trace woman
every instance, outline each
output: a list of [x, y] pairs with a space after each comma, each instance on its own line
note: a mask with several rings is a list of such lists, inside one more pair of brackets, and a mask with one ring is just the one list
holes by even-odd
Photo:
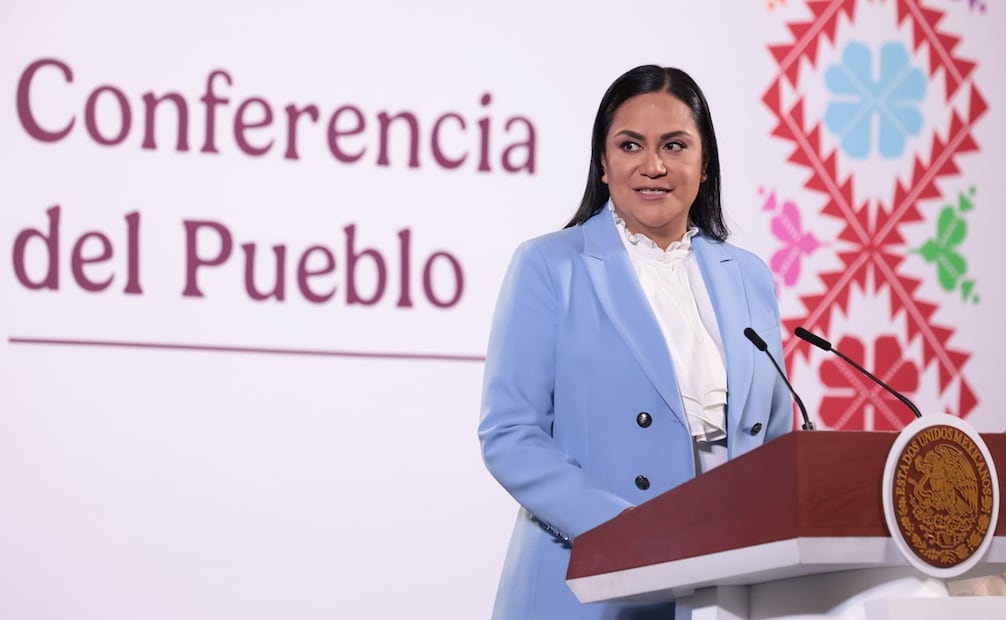
[[[778, 357], [781, 353], [780, 321], [772, 276], [760, 258], [729, 244], [720, 206], [720, 172], [715, 134], [705, 98], [693, 79], [678, 69], [642, 65], [620, 76], [603, 96], [593, 128], [591, 165], [581, 206], [565, 229], [524, 243], [515, 254], [501, 290], [488, 347], [479, 435], [487, 468], [521, 505], [497, 595], [494, 619], [548, 619], [673, 617], [673, 603], [660, 608], [613, 604], [579, 604], [564, 582], [571, 547], [578, 535], [730, 458], [755, 448], [792, 429], [792, 404], [786, 387], [770, 363], [743, 336], [744, 327], [754, 327]], [[702, 510], [703, 506], [681, 506], [682, 510]]]

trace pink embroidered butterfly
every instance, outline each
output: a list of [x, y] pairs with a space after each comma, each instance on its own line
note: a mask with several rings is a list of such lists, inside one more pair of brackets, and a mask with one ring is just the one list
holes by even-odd
[[785, 286], [793, 286], [800, 276], [801, 259], [802, 255], [809, 255], [821, 245], [811, 232], [803, 232], [801, 228], [800, 215], [796, 205], [791, 201], [785, 201], [780, 213], [771, 219], [771, 228], [774, 235], [779, 241], [783, 242], [783, 247], [775, 252], [772, 257], [770, 263], [772, 271], [781, 278]]

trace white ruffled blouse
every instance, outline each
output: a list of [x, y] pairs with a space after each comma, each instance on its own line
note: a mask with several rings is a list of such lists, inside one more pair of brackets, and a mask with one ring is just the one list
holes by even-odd
[[664, 251], [643, 234], [629, 232], [609, 201], [609, 207], [642, 288], [656, 317], [671, 355], [691, 433], [696, 442], [715, 442], [726, 438], [725, 412], [727, 397], [726, 373], [719, 332], [711, 302], [691, 246], [691, 238], [700, 232], [694, 227], [690, 228], [680, 241], [674, 242]]

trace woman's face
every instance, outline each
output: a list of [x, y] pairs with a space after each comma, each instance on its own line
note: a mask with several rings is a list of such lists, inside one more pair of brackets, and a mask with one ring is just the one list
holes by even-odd
[[636, 96], [625, 101], [616, 111], [605, 141], [605, 151], [602, 156], [603, 180], [607, 185], [616, 211], [630, 232], [644, 234], [663, 248], [681, 239], [687, 229], [689, 211], [705, 178], [704, 161], [700, 133], [687, 105], [667, 92], [655, 92]]

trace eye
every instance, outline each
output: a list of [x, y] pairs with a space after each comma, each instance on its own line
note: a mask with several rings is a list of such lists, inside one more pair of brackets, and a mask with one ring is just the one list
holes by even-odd
[[672, 141], [664, 145], [664, 149], [674, 152], [680, 151], [686, 148], [685, 143], [678, 141]]
[[619, 146], [620, 150], [628, 152], [634, 152], [640, 150], [641, 146], [637, 142], [633, 141], [624, 141]]

